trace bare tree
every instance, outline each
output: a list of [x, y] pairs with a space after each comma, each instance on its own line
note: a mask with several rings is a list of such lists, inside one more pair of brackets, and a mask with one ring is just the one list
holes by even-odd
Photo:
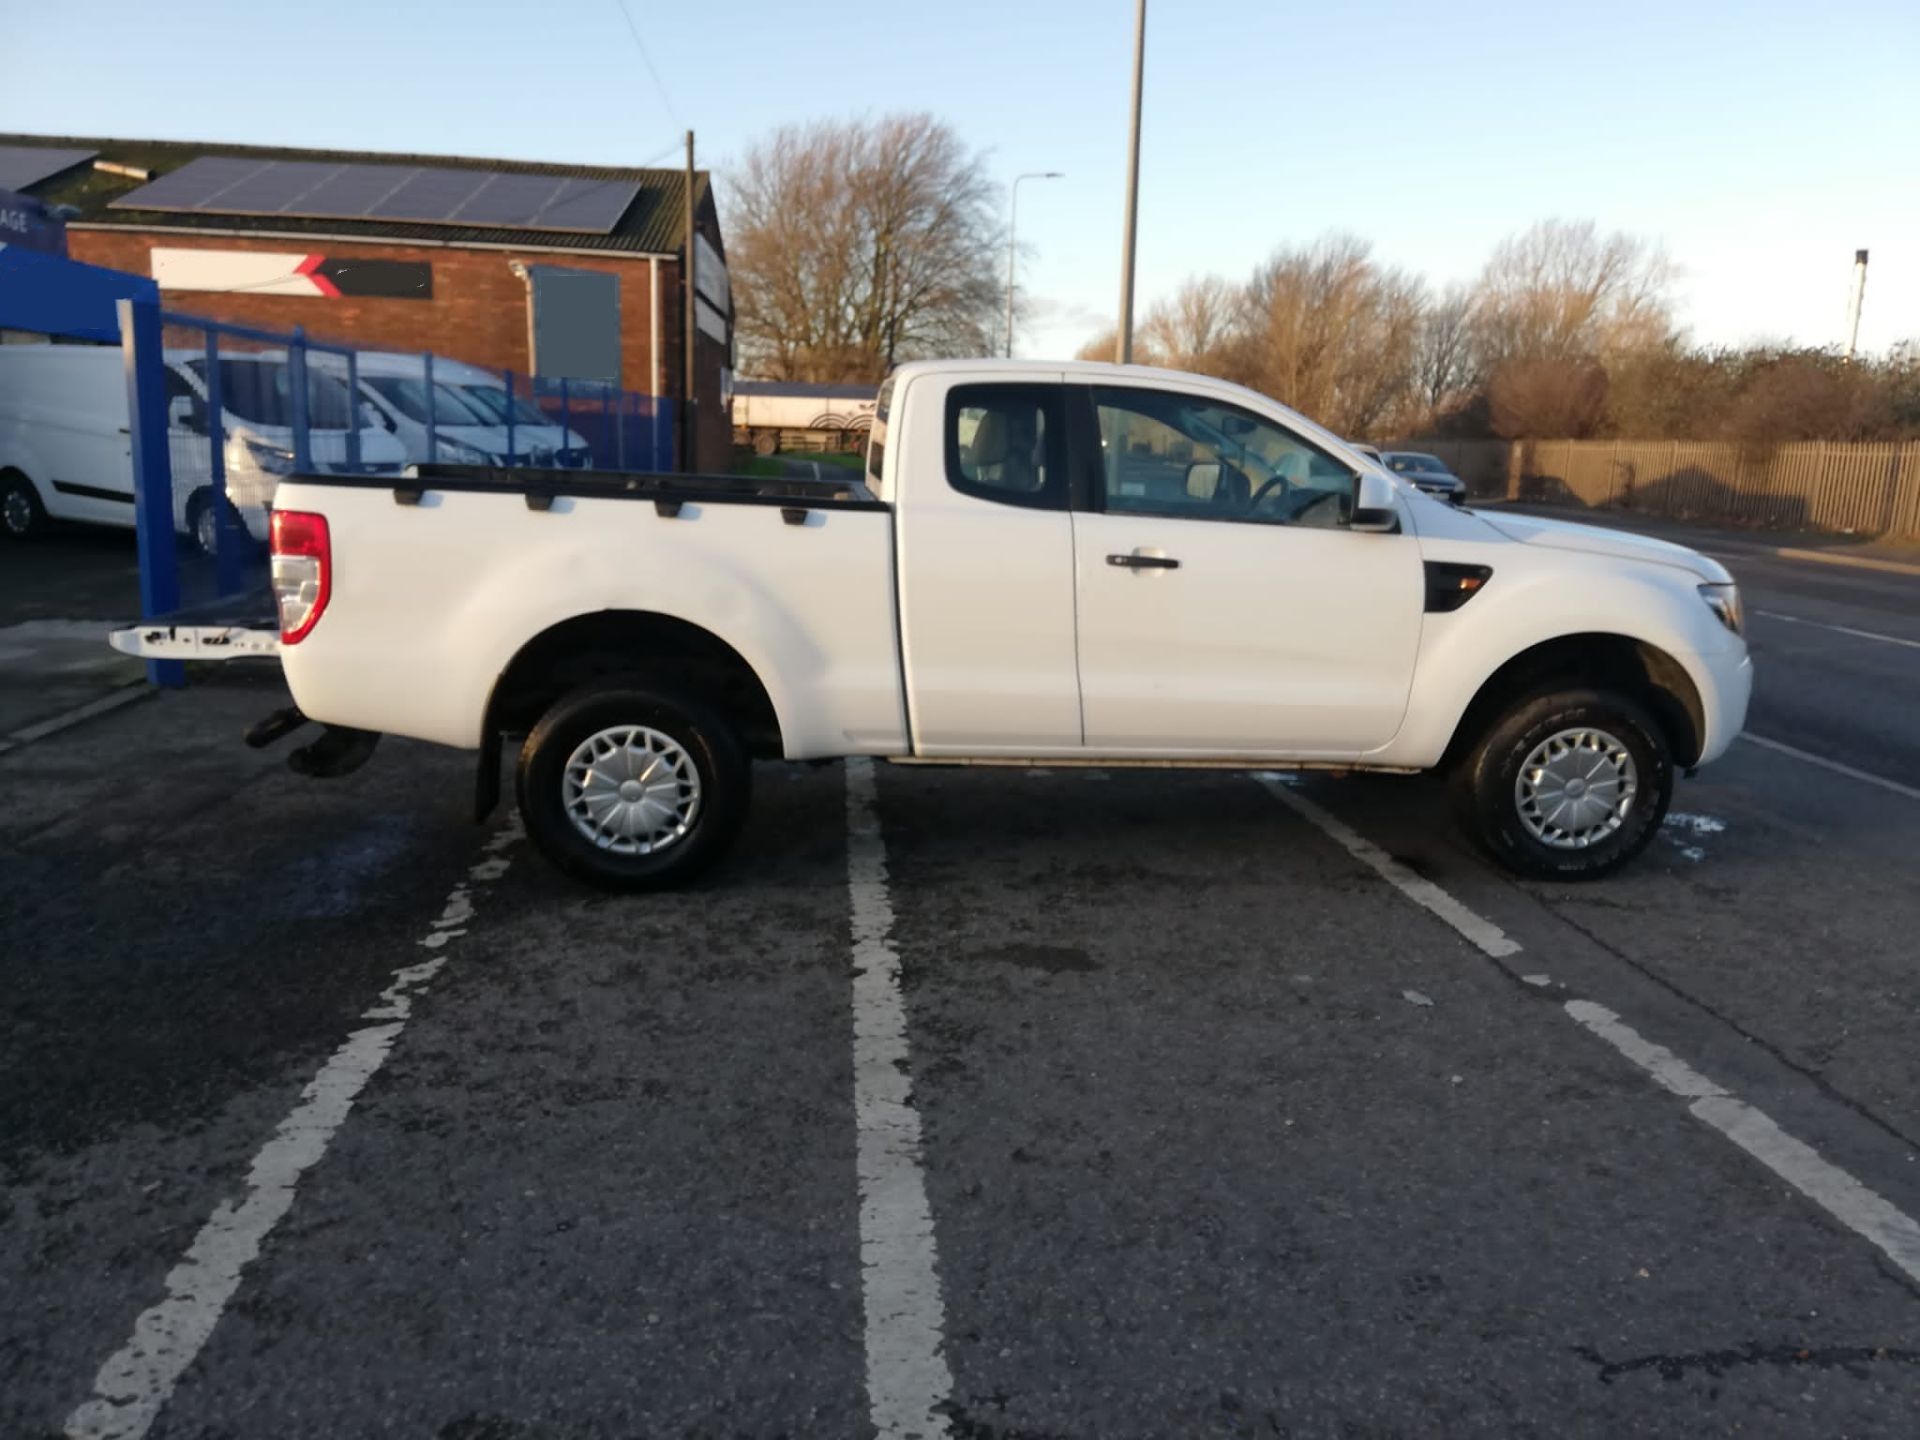
[[1601, 234], [1593, 222], [1547, 220], [1497, 245], [1481, 276], [1475, 298], [1475, 335], [1480, 354], [1489, 370], [1515, 360], [1600, 358], [1661, 342], [1671, 331], [1669, 292], [1675, 271], [1659, 249], [1625, 233]]
[[1248, 383], [1345, 435], [1366, 436], [1405, 403], [1413, 385], [1415, 350], [1425, 298], [1424, 284], [1415, 277], [1373, 261], [1368, 243], [1352, 235], [1333, 234], [1304, 249], [1283, 249], [1257, 271], [1245, 291], [1245, 322], [1248, 328]]
[[1151, 363], [1243, 382], [1249, 368], [1246, 290], [1214, 275], [1186, 281], [1174, 295], [1151, 307], [1136, 340], [1136, 352], [1152, 356]]
[[736, 330], [745, 369], [774, 378], [816, 381], [878, 381], [899, 361], [919, 357], [990, 353], [1000, 300], [998, 196], [980, 155], [970, 154], [952, 128], [924, 113], [784, 127], [749, 151], [726, 187], [729, 260], [736, 296]]
[[1467, 287], [1454, 285], [1428, 307], [1422, 317], [1415, 356], [1415, 370], [1418, 398], [1428, 420], [1468, 399], [1480, 379], [1474, 332], [1474, 299]]

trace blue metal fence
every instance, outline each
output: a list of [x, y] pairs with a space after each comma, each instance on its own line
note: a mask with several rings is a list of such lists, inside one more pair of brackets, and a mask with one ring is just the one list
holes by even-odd
[[[437, 356], [366, 350], [293, 332], [268, 331], [150, 307], [123, 317], [144, 619], [227, 624], [250, 604], [265, 616], [268, 573], [264, 547], [274, 488], [284, 474], [313, 471], [400, 476], [415, 463], [661, 471], [673, 469], [672, 407], [660, 399], [593, 382], [535, 379]], [[178, 665], [153, 666], [158, 683], [181, 683]]]

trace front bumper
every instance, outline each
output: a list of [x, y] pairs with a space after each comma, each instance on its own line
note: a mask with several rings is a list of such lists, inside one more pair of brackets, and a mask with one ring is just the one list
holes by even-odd
[[1696, 657], [1696, 663], [1705, 676], [1705, 683], [1700, 685], [1705, 724], [1702, 747], [1695, 764], [1706, 764], [1722, 756], [1744, 728], [1753, 686], [1752, 656], [1744, 643]]

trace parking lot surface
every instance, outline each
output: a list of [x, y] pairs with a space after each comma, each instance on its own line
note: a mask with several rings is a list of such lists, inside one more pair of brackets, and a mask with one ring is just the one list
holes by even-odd
[[[284, 700], [272, 667], [236, 665], [1, 753], [0, 1435], [572, 1437], [947, 1434], [952, 1436], [1913, 1435], [1920, 1399], [1920, 693], [1920, 578], [1739, 555], [1759, 678], [1748, 740], [1679, 789], [1663, 836], [1623, 875], [1581, 886], [1514, 883], [1465, 848], [1431, 782], [1199, 772], [873, 768], [854, 766], [761, 765], [743, 843], [697, 890], [629, 900], [577, 889], [532, 856], [507, 815], [473, 827], [469, 757], [394, 741], [350, 779], [310, 783], [236, 742], [241, 727]], [[107, 551], [75, 569], [73, 607], [0, 614], [0, 645], [22, 622], [111, 617]], [[35, 681], [0, 666], [21, 715]]]

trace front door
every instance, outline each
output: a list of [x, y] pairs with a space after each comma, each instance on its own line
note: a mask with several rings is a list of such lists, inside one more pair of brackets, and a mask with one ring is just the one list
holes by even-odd
[[1379, 748], [1394, 736], [1404, 715], [1423, 618], [1423, 568], [1414, 536], [1349, 531], [1355, 481], [1351, 468], [1270, 419], [1222, 402], [1143, 386], [1109, 385], [1091, 389], [1103, 458], [1091, 508], [1074, 514], [1080, 681], [1085, 742], [1090, 754], [1140, 757], [1341, 759]]

